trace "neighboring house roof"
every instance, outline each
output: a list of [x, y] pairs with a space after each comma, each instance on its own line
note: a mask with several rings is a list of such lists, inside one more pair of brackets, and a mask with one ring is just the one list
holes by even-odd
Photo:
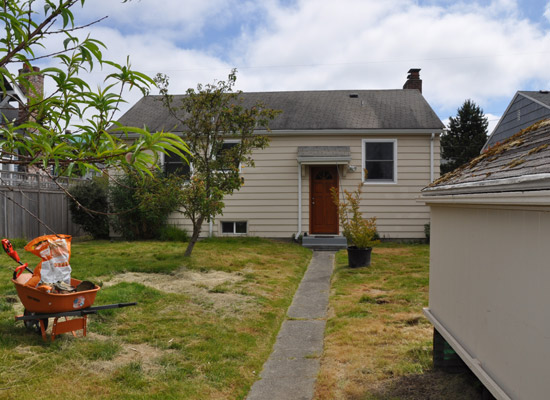
[[550, 189], [550, 119], [546, 119], [518, 132], [503, 143], [493, 147], [465, 165], [441, 177], [422, 191], [424, 195], [465, 194]]
[[26, 98], [24, 94], [18, 86], [9, 82], [4, 76], [3, 79], [3, 89], [4, 90], [0, 89], [0, 125], [4, 124], [5, 120], [6, 119], [10, 121], [16, 119], [19, 113], [19, 108], [14, 106], [9, 103], [14, 102], [18, 100], [26, 102]]
[[534, 123], [543, 119], [550, 118], [550, 91], [540, 90], [542, 91], [518, 91], [515, 95], [492, 132], [482, 150], [482, 151], [498, 143], [502, 142], [520, 130], [526, 128]]
[[[283, 111], [268, 125], [272, 131], [308, 131], [331, 130], [420, 130], [440, 131], [445, 127], [418, 90], [401, 89], [399, 90], [357, 90], [264, 92], [241, 93], [245, 106], [250, 107], [259, 102], [270, 108]], [[171, 116], [161, 101], [161, 96], [145, 96], [119, 119], [120, 123], [127, 126], [146, 126], [152, 131], [181, 131], [177, 120]], [[183, 95], [176, 95], [174, 99], [174, 105], [178, 105]]]

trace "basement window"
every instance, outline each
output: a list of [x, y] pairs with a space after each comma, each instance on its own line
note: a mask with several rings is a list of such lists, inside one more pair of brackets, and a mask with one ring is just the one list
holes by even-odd
[[[397, 183], [397, 139], [363, 139], [362, 142], [363, 178], [363, 182], [376, 184]], [[364, 170], [369, 171], [366, 175]]]
[[245, 221], [223, 221], [221, 222], [222, 232], [224, 234], [232, 234], [236, 235], [241, 234], [246, 234], [247, 232], [247, 222]]

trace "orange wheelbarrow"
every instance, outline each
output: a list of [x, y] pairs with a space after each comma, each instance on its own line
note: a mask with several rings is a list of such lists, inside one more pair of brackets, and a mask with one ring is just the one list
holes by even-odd
[[[26, 327], [42, 335], [43, 339], [47, 340], [46, 331], [48, 324], [49, 318], [54, 318], [51, 335], [52, 342], [58, 334], [70, 332], [76, 337], [76, 331], [81, 330], [86, 337], [87, 314], [95, 314], [101, 310], [119, 308], [136, 305], [138, 302], [114, 304], [92, 307], [100, 287], [90, 283], [93, 287], [78, 291], [81, 281], [77, 279], [71, 278], [71, 286], [78, 289], [77, 291], [66, 293], [52, 293], [25, 284], [33, 277], [32, 272], [26, 265], [21, 263], [19, 257], [7, 239], [2, 239], [2, 245], [7, 254], [21, 265], [14, 271], [12, 281], [16, 288], [17, 293], [25, 309], [23, 315], [15, 316], [16, 321], [22, 320]], [[22, 273], [23, 269], [32, 273]], [[58, 321], [64, 316], [65, 321]], [[68, 317], [76, 317], [69, 320]]]

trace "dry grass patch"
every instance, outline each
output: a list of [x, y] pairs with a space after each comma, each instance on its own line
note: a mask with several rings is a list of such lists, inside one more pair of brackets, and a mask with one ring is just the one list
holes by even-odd
[[[367, 268], [350, 269], [347, 265], [347, 255], [344, 251], [337, 254], [330, 299], [330, 309], [325, 338], [324, 349], [315, 395], [315, 400], [394, 400], [398, 399], [417, 400], [433, 399], [462, 400], [465, 392], [473, 396], [467, 398], [473, 400], [482, 398], [473, 380], [434, 372], [432, 364], [432, 342], [433, 328], [421, 313], [428, 301], [428, 274], [429, 248], [425, 245], [406, 245], [384, 244], [373, 251], [372, 266]], [[446, 380], [452, 381], [451, 389], [446, 389]], [[430, 383], [439, 382], [430, 387]]]
[[[296, 245], [252, 238], [204, 240], [198, 243], [191, 259], [184, 258], [185, 244], [162, 242], [82, 242], [74, 244], [71, 260], [74, 277], [103, 283], [94, 305], [137, 301], [139, 305], [118, 310], [107, 310], [89, 317], [87, 338], [75, 338], [67, 334], [61, 335], [52, 343], [44, 343], [39, 336], [26, 331], [22, 324], [13, 322], [16, 304], [11, 301], [15, 294], [8, 267], [0, 271], [0, 395], [10, 399], [114, 399], [244, 399], [268, 355], [292, 298], [311, 257], [311, 251]], [[23, 261], [33, 262], [24, 255]]]

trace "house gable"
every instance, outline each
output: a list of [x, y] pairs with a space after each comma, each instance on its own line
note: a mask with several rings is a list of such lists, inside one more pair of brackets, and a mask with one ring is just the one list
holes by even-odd
[[497, 125], [492, 132], [483, 148], [483, 150], [502, 142], [517, 132], [530, 126], [534, 123], [543, 119], [550, 118], [550, 92], [546, 91], [518, 91], [505, 111]]

